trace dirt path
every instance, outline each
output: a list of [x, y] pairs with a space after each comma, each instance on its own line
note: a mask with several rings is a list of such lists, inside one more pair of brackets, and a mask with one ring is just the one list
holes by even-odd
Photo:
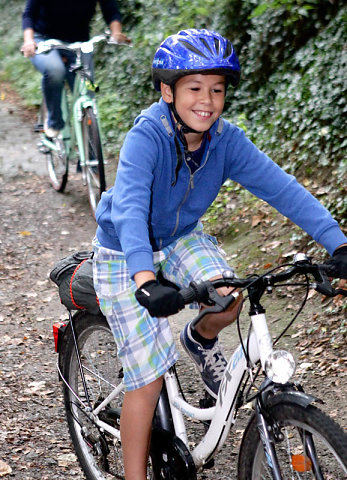
[[47, 277], [56, 260], [77, 249], [89, 249], [96, 223], [91, 216], [86, 194], [77, 175], [72, 176], [65, 195], [57, 194], [48, 183], [43, 156], [38, 154], [36, 147], [37, 137], [32, 133], [33, 115], [23, 116], [17, 102], [11, 97], [5, 102], [0, 102], [0, 123], [2, 127], [0, 155], [1, 240], [0, 245], [1, 258], [0, 269], [0, 350], [1, 354], [0, 387], [1, 408], [0, 415], [1, 434], [0, 459], [13, 469], [9, 477], [21, 480], [42, 479], [83, 478], [73, 455], [65, 424], [61, 393], [55, 367], [56, 358], [51, 330], [51, 324], [66, 313], [60, 304], [56, 290]]
[[[91, 215], [86, 194], [78, 175], [71, 175], [65, 195], [58, 194], [50, 187], [45, 173], [44, 158], [36, 152], [36, 137], [31, 132], [32, 114], [25, 118], [20, 115], [21, 108], [9, 98], [5, 98], [6, 102], [0, 100], [0, 124], [2, 128], [0, 150], [0, 202], [1, 206], [0, 269], [0, 353], [1, 357], [0, 376], [0, 459], [13, 471], [6, 476], [20, 480], [51, 480], [67, 478], [83, 479], [71, 447], [65, 422], [61, 393], [55, 366], [56, 359], [51, 331], [53, 322], [65, 316], [65, 310], [59, 303], [56, 289], [48, 279], [48, 275], [56, 260], [75, 250], [89, 249], [95, 230], [95, 222]], [[316, 342], [312, 365], [322, 364], [317, 373], [308, 375], [304, 369], [300, 371], [304, 379], [309, 379], [312, 393], [325, 392], [327, 401], [325, 408], [347, 428], [346, 409], [347, 374], [346, 363], [346, 350], [343, 355], [339, 349], [326, 356]], [[237, 451], [237, 441], [233, 441], [226, 446], [223, 454], [219, 457], [216, 470], [199, 476], [212, 480], [235, 479], [234, 469]], [[309, 339], [300, 336], [299, 361], [304, 362], [309, 346]], [[180, 316], [176, 322], [175, 335], [184, 320]], [[230, 351], [234, 332], [225, 340]], [[195, 371], [188, 367], [189, 378], [196, 377]], [[312, 322], [312, 314], [306, 321]]]

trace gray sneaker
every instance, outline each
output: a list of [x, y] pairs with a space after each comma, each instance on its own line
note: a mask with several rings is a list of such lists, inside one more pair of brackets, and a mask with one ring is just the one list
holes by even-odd
[[223, 354], [218, 339], [215, 343], [212, 348], [208, 349], [204, 348], [200, 343], [193, 339], [191, 333], [190, 324], [188, 323], [181, 333], [180, 338], [181, 343], [184, 349], [197, 366], [202, 378], [206, 390], [213, 398], [217, 399], [218, 392], [227, 362]]

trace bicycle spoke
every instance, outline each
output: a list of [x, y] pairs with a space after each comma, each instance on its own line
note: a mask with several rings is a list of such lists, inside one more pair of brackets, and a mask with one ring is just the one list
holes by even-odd
[[[274, 438], [274, 447], [283, 480], [347, 480], [347, 465], [346, 437], [343, 431], [332, 420], [319, 410], [313, 407], [304, 408], [297, 405], [279, 405], [271, 410], [270, 415], [276, 418], [282, 436]], [[239, 478], [245, 480], [269, 480], [273, 479], [272, 473], [260, 439], [255, 419], [247, 430], [241, 446], [239, 465]]]

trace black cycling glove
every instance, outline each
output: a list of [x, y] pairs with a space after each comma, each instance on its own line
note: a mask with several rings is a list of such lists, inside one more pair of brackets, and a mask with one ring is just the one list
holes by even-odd
[[135, 291], [135, 296], [138, 302], [148, 310], [151, 316], [156, 317], [166, 317], [177, 313], [185, 307], [184, 299], [177, 290], [172, 287], [162, 285], [155, 280], [151, 280], [145, 283]]
[[331, 271], [328, 272], [328, 274], [336, 278], [347, 279], [347, 246], [343, 246], [336, 249], [333, 254], [332, 258], [325, 263], [331, 267]]

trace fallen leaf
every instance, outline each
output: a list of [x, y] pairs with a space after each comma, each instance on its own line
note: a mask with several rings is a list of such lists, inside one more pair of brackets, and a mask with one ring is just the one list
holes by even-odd
[[12, 470], [10, 466], [4, 462], [0, 460], [0, 476], [4, 476], [8, 474], [12, 473]]
[[255, 215], [256, 216], [252, 216], [252, 220], [251, 227], [255, 227], [256, 226], [261, 222], [262, 218], [261, 216]]
[[266, 245], [265, 244], [265, 248], [268, 248], [272, 249], [276, 248], [282, 244], [282, 242], [280, 241], [273, 241], [271, 242]]
[[307, 298], [309, 299], [316, 295], [317, 293], [317, 291], [313, 289], [311, 289], [308, 294], [308, 297]]

